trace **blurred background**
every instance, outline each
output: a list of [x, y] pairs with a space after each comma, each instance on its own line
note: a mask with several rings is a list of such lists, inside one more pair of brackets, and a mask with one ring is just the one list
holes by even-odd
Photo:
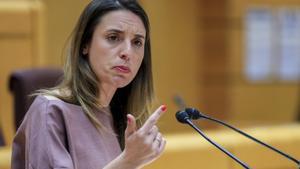
[[[159, 123], [160, 129], [167, 137], [168, 143], [166, 153], [149, 168], [216, 168], [220, 169], [241, 168], [230, 159], [207, 143], [190, 128], [176, 121], [174, 114], [179, 109], [174, 100], [179, 97], [183, 99], [187, 106], [197, 108], [204, 113], [211, 116], [228, 122], [278, 147], [299, 159], [300, 155], [300, 85], [300, 0], [146, 0], [139, 0], [150, 16], [154, 81], [158, 102], [168, 105], [168, 111]], [[19, 69], [43, 68], [44, 67], [61, 68], [64, 60], [64, 52], [67, 40], [82, 10], [90, 0], [0, 0], [0, 49], [1, 53], [0, 70], [0, 129], [2, 133], [3, 145], [0, 151], [0, 169], [9, 168], [10, 152], [11, 141], [15, 132], [14, 119], [13, 96], [9, 90], [8, 84], [11, 73]], [[255, 168], [268, 169], [283, 169], [296, 168], [293, 163], [217, 125], [200, 120], [195, 122], [211, 136]]]

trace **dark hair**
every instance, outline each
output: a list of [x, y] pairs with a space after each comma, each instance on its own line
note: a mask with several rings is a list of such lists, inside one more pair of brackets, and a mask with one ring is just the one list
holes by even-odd
[[122, 149], [124, 148], [124, 133], [126, 126], [126, 114], [129, 113], [134, 115], [137, 119], [138, 126], [141, 126], [148, 116], [151, 110], [154, 96], [151, 63], [151, 53], [149, 25], [148, 16], [138, 2], [133, 0], [92, 0], [87, 6], [82, 13], [72, 34], [67, 58], [64, 69], [64, 78], [61, 84], [53, 89], [58, 89], [60, 94], [51, 91], [45, 92], [48, 94], [54, 95], [59, 98], [72, 103], [82, 105], [83, 110], [91, 121], [100, 130], [106, 128], [97, 119], [94, 111], [102, 107], [97, 103], [97, 98], [100, 94], [97, 86], [101, 83], [92, 70], [90, 66], [87, 58], [83, 53], [84, 47], [91, 42], [94, 31], [97, 25], [101, 22], [101, 18], [110, 11], [123, 10], [127, 10], [137, 15], [143, 22], [146, 32], [144, 57], [137, 74], [133, 80], [127, 86], [118, 89], [112, 99], [110, 105], [113, 116], [115, 128], [117, 132], [120, 144]]

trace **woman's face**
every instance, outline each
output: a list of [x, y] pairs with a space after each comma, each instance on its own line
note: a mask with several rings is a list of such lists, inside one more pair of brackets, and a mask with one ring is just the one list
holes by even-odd
[[102, 17], [100, 22], [95, 28], [91, 42], [86, 47], [83, 52], [84, 54], [88, 54], [90, 64], [92, 69], [100, 81], [102, 85], [108, 85], [112, 87], [118, 88], [123, 87], [130, 83], [133, 79], [137, 73], [142, 62], [144, 55], [144, 51], [146, 32], [145, 28], [142, 21], [138, 16], [131, 12], [126, 10], [116, 10], [118, 11], [113, 11], [106, 14]]

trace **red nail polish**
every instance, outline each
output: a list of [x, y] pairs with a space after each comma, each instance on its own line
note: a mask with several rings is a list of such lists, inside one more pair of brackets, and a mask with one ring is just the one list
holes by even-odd
[[162, 105], [161, 109], [164, 113], [165, 112], [167, 108], [166, 105]]

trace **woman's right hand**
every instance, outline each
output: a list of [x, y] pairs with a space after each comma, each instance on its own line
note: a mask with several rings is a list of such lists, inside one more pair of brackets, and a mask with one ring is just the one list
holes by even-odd
[[162, 135], [158, 130], [156, 124], [161, 116], [166, 110], [166, 106], [162, 105], [151, 115], [140, 129], [137, 129], [135, 117], [129, 114], [127, 116], [127, 127], [125, 131], [125, 146], [124, 150], [118, 157], [105, 167], [105, 169], [134, 169], [141, 168], [157, 159], [162, 153], [165, 148], [166, 142]]
[[166, 140], [162, 136], [162, 135], [158, 130], [156, 124], [161, 116], [166, 110], [166, 106], [162, 105], [150, 116], [141, 128], [137, 130], [134, 116], [127, 114], [127, 127], [125, 131], [125, 148], [123, 152], [124, 158], [128, 163], [139, 168], [148, 164], [152, 162], [158, 158], [162, 153], [164, 149], [166, 144]]

